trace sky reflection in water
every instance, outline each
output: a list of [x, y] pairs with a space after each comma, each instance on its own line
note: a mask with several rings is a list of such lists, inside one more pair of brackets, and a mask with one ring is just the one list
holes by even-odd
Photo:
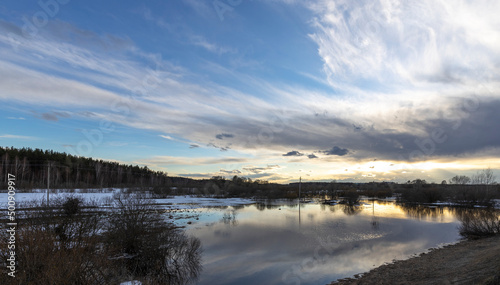
[[302, 204], [299, 217], [299, 208], [295, 205], [253, 205], [212, 209], [203, 209], [198, 221], [188, 227], [187, 232], [201, 239], [204, 250], [203, 259], [203, 270], [201, 274], [199, 284], [326, 284], [334, 280], [364, 272], [394, 259], [403, 259], [440, 244], [454, 242], [460, 238], [457, 228], [459, 224], [452, 211], [446, 208], [403, 208], [392, 203], [375, 202], [375, 206], [366, 204], [354, 209], [339, 205]]

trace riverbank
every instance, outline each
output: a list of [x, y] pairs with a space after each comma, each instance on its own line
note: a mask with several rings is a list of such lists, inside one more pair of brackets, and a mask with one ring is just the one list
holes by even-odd
[[482, 284], [489, 285], [500, 284], [500, 235], [481, 239], [463, 241], [457, 244], [446, 246], [407, 260], [397, 261], [393, 263], [381, 266], [372, 270], [356, 279], [348, 278], [336, 281], [331, 283], [337, 285], [385, 284]]

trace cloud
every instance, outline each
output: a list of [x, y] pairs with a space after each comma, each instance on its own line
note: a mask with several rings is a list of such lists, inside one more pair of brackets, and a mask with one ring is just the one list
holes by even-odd
[[207, 146], [217, 148], [221, 151], [229, 151], [227, 150], [231, 149], [231, 144], [224, 146], [220, 146], [213, 143], [209, 143], [208, 145], [207, 143]]
[[268, 165], [265, 167], [252, 167], [254, 166], [243, 167], [243, 170], [247, 171], [254, 174], [260, 174], [267, 171], [271, 170], [275, 170], [280, 168], [280, 166], [278, 165]]
[[309, 154], [308, 157], [309, 159], [313, 159], [318, 158], [317, 156], [313, 154]]
[[0, 135], [0, 138], [7, 139], [16, 139], [29, 140], [33, 140], [38, 139], [38, 138], [30, 136], [15, 135], [9, 134], [3, 134], [5, 135]]
[[318, 46], [318, 52], [324, 63], [324, 69], [331, 85], [345, 90], [348, 86], [364, 89], [360, 82], [370, 82], [369, 86], [373, 87], [383, 83], [386, 88], [442, 88], [456, 88], [459, 83], [470, 82], [470, 78], [486, 80], [489, 75], [484, 71], [493, 71], [499, 62], [500, 39], [496, 27], [500, 24], [500, 20], [492, 13], [492, 9], [500, 9], [500, 4], [487, 2], [474, 3], [463, 0], [451, 5], [445, 1], [420, 1], [416, 2], [394, 1], [352, 1], [344, 0], [332, 2], [327, 0], [310, 1], [306, 5], [315, 15], [312, 21], [313, 32], [310, 37]]
[[221, 133], [222, 134], [217, 134], [215, 137], [220, 140], [224, 139], [225, 138], [233, 138], [234, 136], [233, 134]]
[[150, 158], [141, 160], [134, 162], [135, 164], [146, 165], [168, 166], [171, 165], [222, 165], [228, 165], [242, 163], [246, 163], [250, 160], [246, 158], [234, 157], [220, 157], [222, 158], [214, 157], [185, 157], [163, 156], [155, 156]]
[[220, 172], [223, 175], [232, 175], [230, 176], [238, 175], [242, 173], [241, 171], [236, 169], [232, 170], [228, 170], [220, 169], [219, 173]]
[[200, 146], [197, 144], [190, 144], [189, 148], [191, 149], [195, 148], [199, 148]]
[[287, 153], [282, 155], [283, 156], [303, 156], [303, 154], [298, 151], [291, 151]]
[[192, 178], [210, 178], [214, 176], [213, 174], [207, 173], [180, 173], [182, 174], [177, 174], [178, 176]]
[[54, 111], [50, 112], [48, 112], [40, 114], [39, 117], [44, 120], [51, 121], [59, 121], [59, 118], [70, 118], [71, 116], [68, 112]]
[[324, 151], [320, 151], [323, 153], [327, 155], [332, 155], [343, 156], [349, 153], [349, 150], [344, 148], [341, 148], [337, 146], [334, 146], [332, 149]]
[[172, 137], [167, 135], [159, 135], [159, 136], [168, 140], [170, 140], [174, 141], [177, 140]]
[[50, 121], [57, 121], [59, 120], [57, 116], [55, 114], [51, 113], [42, 113], [41, 116], [42, 119]]
[[[297, 1], [292, 5], [304, 5], [314, 13], [310, 35], [318, 47], [317, 53], [324, 62], [324, 71], [328, 81], [335, 88], [334, 92], [312, 89], [293, 83], [287, 84], [238, 72], [209, 61], [204, 62], [211, 73], [222, 74], [241, 87], [233, 87], [209, 81], [205, 75], [196, 74], [197, 70], [175, 65], [157, 55], [145, 52], [125, 38], [108, 37], [72, 27], [69, 23], [59, 22], [60, 29], [68, 29], [63, 33], [48, 27], [43, 36], [31, 39], [18, 37], [24, 53], [17, 53], [9, 48], [0, 48], [0, 100], [17, 103], [34, 108], [45, 106], [64, 106], [68, 113], [87, 117], [91, 120], [105, 120], [132, 128], [159, 132], [164, 139], [198, 143], [189, 145], [208, 145], [224, 151], [230, 149], [245, 155], [268, 154], [278, 156], [296, 156], [324, 149], [322, 160], [333, 161], [344, 155], [345, 160], [361, 160], [376, 157], [387, 160], [408, 161], [415, 150], [425, 157], [471, 156], [500, 148], [498, 132], [500, 94], [496, 91], [500, 85], [499, 70], [500, 62], [498, 20], [493, 8], [464, 2], [451, 6], [442, 1], [423, 1], [419, 4], [394, 1], [317, 1], [303, 4]], [[182, 157], [161, 159], [153, 158], [152, 162], [190, 165], [227, 162], [205, 158]], [[6, 34], [20, 27], [0, 21], [0, 42], [7, 47], [10, 43]], [[431, 138], [437, 130], [443, 130], [447, 138], [442, 143]], [[50, 111], [45, 118], [55, 120], [64, 116]], [[231, 145], [213, 143], [228, 139]], [[483, 12], [485, 17], [466, 17]], [[92, 41], [85, 45], [78, 45], [90, 37]], [[285, 154], [282, 150], [299, 149]], [[313, 153], [308, 158], [317, 158]]]
[[202, 47], [203, 48], [210, 52], [220, 54], [232, 53], [236, 53], [236, 50], [231, 48], [220, 46], [214, 43], [212, 43], [207, 40], [202, 36], [196, 35], [192, 35], [190, 38], [190, 43], [196, 46]]
[[7, 119], [12, 120], [25, 120], [25, 118], [23, 117], [7, 117]]

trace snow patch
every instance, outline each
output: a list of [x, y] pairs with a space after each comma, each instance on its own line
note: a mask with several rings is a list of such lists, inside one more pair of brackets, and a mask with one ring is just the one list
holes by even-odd
[[142, 285], [142, 282], [135, 280], [131, 281], [128, 281], [120, 283], [120, 285]]

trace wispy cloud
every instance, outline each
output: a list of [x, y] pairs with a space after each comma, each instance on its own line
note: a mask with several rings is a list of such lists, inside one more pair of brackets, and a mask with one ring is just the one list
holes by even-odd
[[[0, 86], [0, 100], [44, 110], [36, 113], [45, 120], [55, 121], [65, 117], [64, 113], [44, 109], [49, 106], [55, 110], [68, 110], [66, 114], [95, 121], [105, 120], [131, 128], [156, 132], [166, 140], [184, 142], [189, 149], [204, 146], [219, 148], [230, 158], [155, 157], [144, 161], [155, 165], [202, 165], [236, 163], [253, 163], [242, 174], [260, 174], [273, 172], [252, 159], [235, 157], [241, 155], [256, 157], [264, 153], [272, 159], [316, 165], [323, 161], [331, 162], [384, 159], [394, 162], [411, 160], [412, 154], [417, 152], [429, 159], [441, 159], [454, 156], [471, 157], [500, 150], [498, 130], [500, 99], [500, 33], [497, 28], [500, 22], [495, 12], [499, 10], [500, 3], [459, 1], [452, 5], [445, 1], [422, 1], [414, 4], [401, 1], [315, 1], [281, 1], [299, 8], [307, 7], [314, 15], [310, 22], [310, 40], [317, 45], [317, 49], [308, 51], [323, 60], [324, 79], [303, 71], [298, 73], [324, 85], [326, 81], [334, 91], [305, 86], [284, 78], [276, 80], [265, 73], [259, 74], [241, 72], [213, 60], [218, 55], [234, 55], [238, 50], [226, 46], [208, 34], [187, 33], [180, 45], [195, 50], [205, 49], [211, 57], [201, 59], [202, 71], [179, 60], [173, 63], [157, 54], [146, 52], [127, 37], [101, 35], [81, 29], [61, 20], [47, 26], [38, 37], [27, 39], [19, 34], [20, 26], [0, 20]], [[145, 9], [142, 17], [166, 29], [173, 28], [167, 21]], [[12, 50], [9, 33], [13, 33], [23, 52]], [[207, 7], [195, 1], [185, 2], [201, 12]]]
[[474, 81], [489, 81], [492, 75], [484, 71], [493, 71], [494, 76], [498, 79], [498, 71], [494, 64], [500, 61], [500, 40], [496, 27], [500, 24], [500, 20], [491, 11], [500, 8], [500, 4], [484, 1], [475, 2], [459, 1], [452, 5], [446, 1], [420, 1], [416, 2], [394, 1], [335, 1], [320, 0], [308, 2], [307, 7], [317, 15], [313, 22], [314, 31], [310, 36], [318, 44], [319, 54], [324, 62], [324, 69], [331, 84], [339, 89], [354, 85], [361, 89], [367, 89], [366, 85], [359, 82], [366, 82], [371, 89], [381, 83], [391, 89], [433, 88], [456, 89], [458, 85]]
[[280, 168], [280, 166], [278, 165], [268, 165], [265, 167], [257, 167], [251, 166], [243, 167], [243, 170], [255, 174], [259, 174], [270, 171], [276, 170]]
[[160, 165], [164, 166], [169, 165], [224, 165], [233, 164], [244, 163], [249, 161], [249, 159], [237, 157], [220, 157], [222, 158], [214, 157], [185, 157], [163, 156], [157, 156], [139, 161], [135, 162], [139, 164], [154, 165]]
[[222, 46], [219, 45], [208, 41], [207, 39], [202, 36], [198, 35], [192, 35], [190, 38], [190, 43], [193, 45], [201, 47], [210, 52], [218, 54], [235, 53], [237, 52], [237, 50], [233, 48]]
[[30, 140], [34, 140], [38, 139], [37, 137], [27, 136], [18, 135], [6, 134], [2, 134], [4, 135], [0, 135], [0, 138], [5, 139], [15, 139]]

